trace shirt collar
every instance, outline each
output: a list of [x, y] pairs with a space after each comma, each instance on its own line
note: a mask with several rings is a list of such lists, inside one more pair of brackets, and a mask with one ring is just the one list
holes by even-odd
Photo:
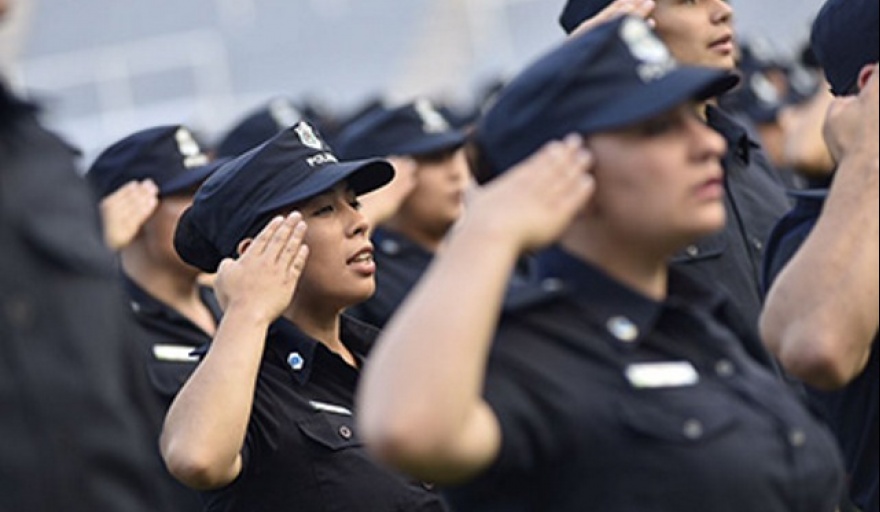
[[[123, 286], [126, 292], [132, 310], [137, 314], [144, 314], [150, 316], [155, 316], [164, 315], [170, 317], [177, 317], [181, 316], [172, 308], [163, 302], [154, 297], [136, 283], [130, 276], [123, 272]], [[210, 287], [204, 286], [199, 286], [199, 293], [201, 301], [211, 312], [215, 320], [218, 322], [222, 315], [222, 311], [213, 292]]]
[[[297, 326], [285, 318], [279, 318], [270, 327], [267, 339], [267, 349], [271, 351], [289, 366], [296, 381], [300, 384], [306, 384], [309, 380], [319, 351], [327, 355], [331, 355], [329, 350], [317, 340], [305, 333]], [[369, 325], [342, 314], [340, 325], [340, 340], [352, 353], [361, 367], [379, 331]]]
[[605, 326], [612, 336], [629, 344], [636, 343], [646, 334], [652, 331], [666, 307], [687, 307], [691, 304], [699, 304], [713, 310], [721, 307], [724, 302], [723, 296], [703, 287], [674, 268], [670, 269], [668, 293], [664, 302], [657, 302], [629, 288], [609, 276], [596, 266], [575, 257], [558, 246], [546, 250], [537, 256], [539, 272], [543, 278], [556, 278], [563, 282], [569, 294], [584, 306], [584, 311], [600, 324]]
[[723, 136], [727, 143], [728, 148], [726, 158], [733, 157], [737, 158], [742, 165], [746, 166], [750, 163], [752, 151], [759, 147], [758, 143], [753, 140], [746, 129], [730, 115], [719, 108], [709, 104], [706, 109], [707, 124]]

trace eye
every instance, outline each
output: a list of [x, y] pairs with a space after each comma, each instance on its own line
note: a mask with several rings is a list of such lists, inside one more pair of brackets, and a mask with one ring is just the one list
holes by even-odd
[[356, 198], [354, 198], [349, 201], [349, 205], [354, 209], [356, 210], [360, 210], [362, 206], [362, 203]]
[[312, 213], [313, 216], [325, 216], [333, 213], [334, 209], [333, 205], [329, 204], [325, 204], [327, 205], [322, 205], [314, 209]]

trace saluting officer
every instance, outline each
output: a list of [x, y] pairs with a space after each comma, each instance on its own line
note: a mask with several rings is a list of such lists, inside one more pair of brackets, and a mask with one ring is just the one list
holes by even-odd
[[[421, 477], [445, 483], [452, 507], [459, 512], [497, 510], [630, 512], [834, 512], [843, 484], [840, 456], [831, 433], [771, 369], [742, 350], [742, 339], [757, 337], [741, 323], [725, 295], [669, 266], [669, 257], [685, 245], [723, 228], [725, 217], [722, 158], [726, 142], [695, 113], [699, 102], [729, 88], [737, 80], [721, 69], [679, 66], [641, 18], [624, 17], [590, 30], [547, 53], [513, 80], [478, 124], [474, 136], [492, 173], [505, 173], [489, 182], [470, 201], [468, 213], [423, 279], [384, 330], [366, 367], [358, 398], [362, 436], [378, 457]], [[517, 288], [504, 303], [507, 279], [519, 254], [556, 242], [537, 256], [542, 285]]]
[[[173, 248], [173, 235], [180, 215], [191, 203], [196, 189], [223, 161], [210, 161], [189, 129], [181, 125], [163, 125], [137, 131], [114, 143], [100, 153], [88, 170], [86, 177], [102, 201], [102, 214], [107, 231], [122, 231], [111, 226], [128, 223], [133, 216], [125, 207], [139, 203], [141, 194], [147, 194], [144, 204], [151, 206], [139, 222], [130, 225], [130, 235], [119, 238], [117, 250], [121, 267], [121, 277], [131, 311], [138, 325], [135, 341], [146, 357], [148, 373], [159, 415], [153, 427], [154, 439], [158, 440], [164, 414], [174, 397], [196, 366], [198, 359], [192, 354], [193, 350], [211, 341], [222, 313], [212, 289], [199, 283], [200, 270], [181, 260]], [[176, 511], [196, 511], [202, 508], [197, 494], [181, 485], [163, 469], [165, 488], [172, 495]], [[106, 204], [120, 197], [128, 203], [122, 209], [105, 208]], [[132, 340], [118, 340], [124, 344]], [[153, 187], [143, 186], [148, 181]]]
[[197, 368], [174, 401], [167, 416], [161, 442], [163, 455], [170, 470], [183, 482], [202, 491], [209, 511], [294, 510], [300, 511], [401, 512], [445, 511], [443, 501], [423, 483], [409, 480], [379, 464], [364, 450], [355, 425], [354, 393], [376, 330], [341, 313], [344, 309], [368, 298], [373, 293], [375, 268], [369, 221], [359, 210], [359, 196], [386, 184], [393, 177], [393, 168], [383, 160], [339, 161], [309, 123], [302, 121], [284, 130], [263, 144], [224, 165], [198, 190], [192, 206], [183, 214], [175, 235], [175, 247], [183, 259], [209, 273], [218, 270], [215, 286], [226, 310], [214, 339]]

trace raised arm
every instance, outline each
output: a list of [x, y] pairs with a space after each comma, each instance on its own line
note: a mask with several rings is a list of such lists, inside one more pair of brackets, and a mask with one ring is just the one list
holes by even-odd
[[170, 472], [183, 483], [196, 489], [217, 488], [229, 483], [240, 473], [242, 465], [241, 452], [251, 411], [257, 375], [269, 325], [280, 315], [290, 302], [308, 253], [307, 247], [302, 244], [305, 227], [298, 212], [294, 212], [285, 218], [277, 217], [271, 221], [237, 260], [226, 259], [220, 266], [215, 285], [225, 311], [210, 349], [176, 397], [168, 411], [160, 441], [162, 455]]
[[420, 478], [441, 482], [459, 481], [489, 464], [494, 458], [500, 445], [500, 433], [496, 418], [480, 396], [487, 357], [509, 276], [520, 253], [550, 243], [563, 231], [591, 193], [593, 181], [586, 171], [591, 161], [577, 135], [560, 142], [551, 143], [512, 170], [476, 191], [464, 220], [398, 312], [385, 329], [369, 359], [359, 389], [359, 426], [368, 447], [384, 460]]
[[859, 96], [836, 98], [830, 107], [824, 130], [827, 145], [839, 166], [823, 210], [813, 230], [774, 282], [769, 292], [760, 321], [761, 332], [766, 344], [790, 373], [816, 387], [830, 389], [845, 385], [860, 373], [867, 361], [878, 326], [878, 72], [875, 64]]

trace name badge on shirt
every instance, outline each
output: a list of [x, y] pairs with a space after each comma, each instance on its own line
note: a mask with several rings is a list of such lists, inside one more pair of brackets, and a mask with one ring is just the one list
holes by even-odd
[[694, 385], [699, 381], [698, 373], [691, 363], [686, 361], [675, 361], [673, 362], [659, 362], [630, 364], [625, 371], [625, 375], [633, 387], [643, 388], [680, 387]]
[[152, 350], [153, 355], [158, 361], [181, 362], [199, 362], [198, 356], [191, 354], [195, 347], [183, 345], [165, 344], [158, 343], [153, 345]]
[[328, 403], [324, 402], [320, 402], [315, 400], [310, 400], [309, 403], [315, 410], [337, 414], [341, 415], [352, 416], [352, 412], [347, 408], [343, 406]]

